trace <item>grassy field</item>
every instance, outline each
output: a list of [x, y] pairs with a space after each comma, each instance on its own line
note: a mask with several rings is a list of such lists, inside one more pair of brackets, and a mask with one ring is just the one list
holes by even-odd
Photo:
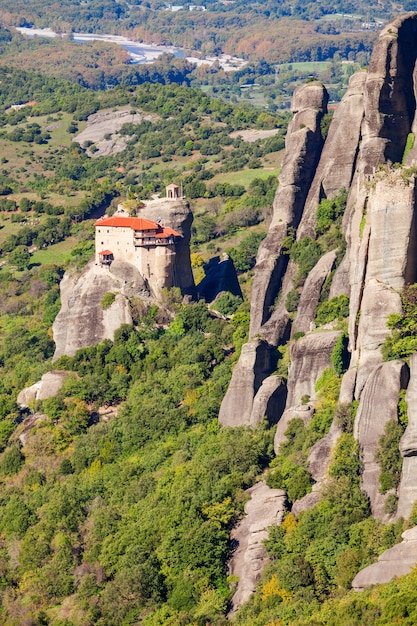
[[34, 252], [31, 259], [32, 264], [39, 264], [43, 265], [46, 264], [65, 265], [70, 258], [71, 252], [77, 242], [77, 237], [70, 237], [63, 241], [58, 243], [47, 248]]
[[234, 172], [221, 173], [217, 174], [208, 182], [208, 186], [213, 186], [218, 183], [225, 183], [225, 182], [236, 185], [242, 185], [247, 188], [252, 181], [257, 178], [264, 179], [270, 176], [278, 176], [280, 169], [279, 167], [261, 167], [263, 168], [251, 169], [245, 169], [240, 171]]
[[300, 62], [280, 64], [275, 67], [281, 70], [286, 71], [290, 70], [304, 72], [322, 72], [326, 70], [332, 63], [326, 61], [322, 62]]

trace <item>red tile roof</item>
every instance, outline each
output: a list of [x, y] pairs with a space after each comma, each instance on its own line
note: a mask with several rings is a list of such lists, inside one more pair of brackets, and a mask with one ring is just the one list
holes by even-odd
[[105, 217], [98, 220], [95, 224], [96, 227], [115, 227], [130, 228], [135, 231], [147, 231], [152, 230], [156, 231], [157, 236], [161, 238], [167, 238], [171, 236], [178, 237], [181, 235], [170, 227], [164, 227], [157, 223], [144, 218], [113, 216], [107, 218]]
[[169, 227], [163, 227], [162, 230], [162, 232], [157, 232], [157, 237], [160, 238], [168, 238], [171, 236], [179, 236], [179, 235], [176, 231]]
[[104, 226], [119, 227], [130, 228], [133, 230], [139, 230], [143, 231], [148, 230], [157, 230], [159, 226], [158, 224], [152, 221], [143, 218], [131, 217], [127, 217], [113, 216], [108, 218], [104, 217], [97, 221], [95, 225], [98, 226]]
[[109, 250], [106, 250], [99, 252], [99, 255], [103, 255], [107, 256], [112, 255], [114, 254]]

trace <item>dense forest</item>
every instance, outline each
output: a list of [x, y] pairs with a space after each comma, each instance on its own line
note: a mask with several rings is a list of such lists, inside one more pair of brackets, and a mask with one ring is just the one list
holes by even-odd
[[[273, 106], [295, 76], [287, 65], [277, 77], [266, 61], [258, 61], [230, 78], [196, 71], [185, 61], [165, 57], [153, 66], [129, 67], [124, 54], [99, 43], [83, 44], [83, 54], [75, 42], [28, 41], [8, 29], [1, 30], [0, 161], [0, 621], [6, 626], [224, 625], [236, 582], [226, 568], [231, 553], [230, 530], [242, 516], [248, 488], [261, 478], [287, 491], [288, 505], [283, 525], [272, 529], [266, 545], [271, 560], [252, 599], [230, 623], [252, 626], [416, 623], [415, 573], [359, 595], [349, 589], [354, 574], [399, 540], [402, 531], [416, 523], [417, 515], [386, 526], [374, 520], [360, 487], [361, 459], [351, 430], [356, 406], [341, 406], [336, 402], [344, 369], [342, 344], [318, 384], [319, 408], [308, 428], [295, 419], [277, 456], [273, 452], [274, 429], [264, 422], [257, 428], [221, 428], [216, 417], [249, 327], [249, 296], [256, 253], [270, 219], [289, 115]], [[172, 182], [182, 184], [194, 212], [191, 260], [197, 284], [204, 277], [204, 264], [212, 257], [226, 251], [234, 261], [245, 298], [223, 296], [213, 313], [202, 301], [184, 305], [176, 290], [167, 291], [158, 306], [132, 296], [129, 302], [134, 324], [120, 327], [114, 338], [52, 363], [54, 347], [51, 327], [60, 307], [59, 284], [65, 271], [80, 272], [93, 254], [93, 220], [105, 212], [112, 213], [120, 199], [149, 198]], [[171, 36], [180, 20], [154, 4], [92, 3], [60, 3], [62, 28], [125, 33], [135, 11], [142, 13], [150, 38], [155, 37], [157, 21], [179, 45], [187, 30]], [[335, 414], [344, 432], [331, 462], [328, 487], [319, 504], [296, 519], [290, 512], [292, 501], [311, 491], [312, 481], [305, 464], [308, 450], [328, 429]], [[329, 243], [343, 245], [340, 226], [347, 196], [343, 191], [334, 202], [320, 204], [317, 240], [286, 241], [288, 256], [300, 267], [300, 282]], [[265, 3], [259, 3], [241, 18], [250, 26], [254, 16], [295, 16], [307, 23], [330, 10], [324, 3]], [[2, 22], [60, 28], [43, 2], [2, 3]], [[16, 403], [18, 393], [53, 368], [68, 374], [58, 395], [21, 410]], [[227, 102], [221, 89], [228, 80], [236, 86], [271, 75], [268, 107], [257, 108], [239, 97]], [[211, 16], [189, 14], [208, 29], [224, 32], [225, 20], [236, 20], [230, 43], [240, 26], [235, 14], [244, 6], [209, 3]], [[405, 294], [407, 318], [389, 320], [396, 332], [386, 349], [390, 359], [401, 353], [415, 310], [415, 297]], [[99, 137], [78, 141], [80, 133], [91, 128], [91, 115], [103, 112], [126, 113], [123, 124]], [[328, 291], [319, 306], [318, 325], [337, 318], [341, 329], [346, 329], [346, 300], [330, 300]], [[384, 474], [388, 486], [395, 479], [398, 460], [392, 452], [400, 433], [394, 432], [381, 439], [380, 454], [389, 458]], [[338, 56], [324, 69], [337, 92], [348, 77]], [[277, 372], [288, 376], [289, 345], [276, 350]], [[195, 84], [207, 82], [223, 98], [212, 98]], [[123, 149], [102, 155], [104, 142], [116, 142]], [[339, 3], [337, 11], [360, 11], [356, 3]], [[55, 66], [63, 50], [67, 55], [63, 69]], [[295, 291], [287, 308], [295, 310], [299, 293]], [[325, 134], [331, 114], [321, 124]]]

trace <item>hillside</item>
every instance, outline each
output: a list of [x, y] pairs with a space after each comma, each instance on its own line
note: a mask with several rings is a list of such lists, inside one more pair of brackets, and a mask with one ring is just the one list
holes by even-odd
[[[135, 83], [101, 91], [22, 69], [0, 68], [0, 146], [3, 156], [0, 177], [0, 537], [1, 623], [5, 626], [170, 626], [207, 625], [278, 626], [415, 624], [417, 620], [416, 573], [406, 573], [417, 562], [415, 458], [417, 314], [416, 225], [416, 108], [417, 13], [390, 21], [377, 39], [369, 66], [351, 76], [347, 92], [332, 116], [328, 111], [329, 93], [314, 77], [293, 92], [292, 116], [210, 97], [198, 89], [172, 84]], [[113, 213], [121, 200], [134, 211], [174, 182], [185, 191], [188, 230], [192, 211], [191, 263], [197, 290], [213, 259], [227, 252], [234, 261], [244, 298], [226, 292], [214, 304], [182, 298], [179, 288], [167, 289], [151, 299], [140, 281], [128, 280], [122, 263], [104, 280], [87, 265], [94, 255], [93, 220]], [[87, 313], [92, 325], [79, 333], [81, 349], [58, 350], [57, 332], [73, 331]], [[125, 324], [100, 337], [102, 317], [113, 323], [122, 292]], [[124, 5], [109, 3], [104, 20], [124, 19]], [[43, 3], [35, 4], [41, 26]], [[82, 294], [73, 307], [69, 295]], [[163, 59], [165, 78], [171, 65]]]
[[222, 52], [251, 59], [265, 59], [269, 62], [282, 62], [308, 60], [327, 60], [337, 51], [346, 59], [349, 53], [355, 55], [361, 51], [369, 51], [379, 26], [398, 11], [413, 9], [407, 0], [400, 5], [389, 2], [359, 2], [341, 1], [331, 5], [323, 1], [295, 2], [284, 0], [278, 3], [266, 1], [249, 4], [240, 0], [230, 3], [210, 0], [203, 5], [178, 5], [181, 9], [169, 10], [169, 6], [157, 2], [131, 3], [124, 1], [93, 2], [85, 6], [74, 0], [68, 0], [58, 6], [45, 0], [16, 1], [4, 0], [0, 16], [1, 23], [11, 26], [33, 26], [43, 28], [48, 27], [60, 33], [80, 32], [128, 35], [142, 42], [174, 45], [206, 54], [218, 54]]

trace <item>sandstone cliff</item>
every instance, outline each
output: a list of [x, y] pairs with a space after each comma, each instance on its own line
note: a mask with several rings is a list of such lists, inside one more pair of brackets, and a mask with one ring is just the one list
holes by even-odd
[[[369, 68], [351, 77], [347, 92], [334, 116], [326, 139], [321, 138], [320, 120], [326, 109], [327, 98], [324, 88], [312, 82], [295, 91], [293, 103], [294, 116], [288, 131], [285, 157], [273, 209], [273, 218], [266, 238], [259, 249], [253, 282], [250, 337], [233, 372], [232, 380], [221, 407], [219, 418], [223, 425], [256, 424], [262, 417], [257, 396], [264, 380], [268, 381], [275, 368], [274, 351], [293, 337], [289, 345], [290, 362], [287, 379], [280, 379], [281, 396], [287, 395], [285, 405], [276, 406], [267, 416], [270, 423], [278, 423], [275, 445], [277, 451], [291, 419], [301, 417], [306, 425], [314, 413], [316, 381], [325, 367], [330, 365], [332, 352], [343, 325], [316, 330], [316, 316], [320, 302], [343, 294], [349, 297], [349, 315], [346, 319], [350, 365], [341, 382], [340, 403], [358, 402], [354, 430], [363, 462], [362, 489], [368, 494], [373, 515], [385, 521], [410, 513], [417, 494], [415, 474], [417, 453], [415, 405], [417, 370], [416, 356], [412, 357], [410, 368], [404, 360], [383, 362], [381, 348], [390, 332], [387, 323], [388, 315], [402, 312], [401, 289], [417, 281], [416, 170], [417, 150], [408, 138], [417, 131], [415, 86], [417, 81], [417, 14], [413, 13], [395, 19], [382, 30], [374, 49]], [[342, 225], [345, 248], [339, 242], [337, 250], [328, 249], [301, 285], [297, 265], [288, 255], [288, 236], [298, 242], [317, 239], [317, 209], [322, 199], [333, 199], [343, 187], [349, 191]], [[405, 388], [410, 421], [400, 444], [403, 461], [402, 477], [396, 495], [399, 499], [397, 513], [387, 512], [386, 496], [379, 492], [380, 469], [375, 454], [386, 423], [398, 419], [399, 393]], [[341, 431], [334, 423], [328, 434], [311, 449], [308, 464], [315, 483], [312, 494], [293, 506], [295, 514], [318, 501], [333, 447]], [[288, 296], [297, 291], [299, 300], [297, 313], [287, 310]], [[300, 406], [302, 396], [309, 396], [309, 405]], [[264, 391], [262, 405], [267, 413], [268, 399]], [[408, 570], [403, 568], [391, 568], [393, 573]], [[271, 396], [277, 389], [271, 385]]]

